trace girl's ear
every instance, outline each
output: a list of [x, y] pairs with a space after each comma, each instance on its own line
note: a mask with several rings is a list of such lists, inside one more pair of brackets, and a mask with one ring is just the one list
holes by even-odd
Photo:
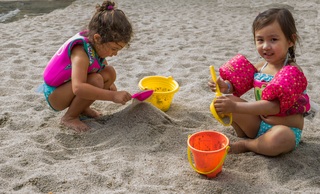
[[297, 39], [297, 35], [295, 34], [292, 35], [292, 40], [294, 41], [289, 40], [289, 47], [290, 47], [294, 46]]
[[98, 34], [94, 34], [93, 38], [94, 40], [95, 45], [96, 44], [101, 42], [101, 36]]

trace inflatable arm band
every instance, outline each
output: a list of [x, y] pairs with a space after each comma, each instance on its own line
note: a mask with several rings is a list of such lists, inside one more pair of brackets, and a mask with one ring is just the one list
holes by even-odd
[[302, 71], [300, 71], [297, 67], [288, 65], [283, 67], [273, 78], [262, 92], [261, 98], [264, 100], [272, 101], [270, 100], [278, 99], [280, 103], [280, 113], [278, 114], [283, 114], [298, 102], [304, 94], [302, 93], [306, 90], [307, 84], [307, 80]]
[[251, 89], [253, 86], [254, 75], [257, 71], [255, 67], [242, 55], [238, 54], [223, 65], [219, 68], [220, 77], [225, 80], [227, 80], [231, 82], [233, 86], [234, 91], [233, 93], [234, 95], [239, 97]]

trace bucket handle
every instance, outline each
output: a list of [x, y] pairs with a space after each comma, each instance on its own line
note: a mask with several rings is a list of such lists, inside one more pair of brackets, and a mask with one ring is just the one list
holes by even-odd
[[222, 159], [216, 167], [212, 170], [208, 172], [204, 172], [200, 171], [197, 169], [196, 168], [193, 163], [191, 157], [191, 152], [189, 146], [188, 147], [187, 151], [188, 153], [188, 160], [192, 168], [197, 172], [201, 174], [202, 174], [206, 175], [214, 172], [223, 165], [224, 162], [228, 152], [230, 148], [230, 146], [228, 146], [226, 147], [226, 151]]

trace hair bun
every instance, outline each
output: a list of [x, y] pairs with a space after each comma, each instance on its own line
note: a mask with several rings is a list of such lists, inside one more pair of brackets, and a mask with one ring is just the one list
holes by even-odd
[[111, 11], [115, 9], [115, 3], [111, 1], [104, 1], [100, 7], [99, 3], [96, 7], [97, 11], [101, 12], [106, 11]]
[[107, 10], [114, 10], [114, 6], [113, 5], [109, 5], [108, 7], [107, 5]]

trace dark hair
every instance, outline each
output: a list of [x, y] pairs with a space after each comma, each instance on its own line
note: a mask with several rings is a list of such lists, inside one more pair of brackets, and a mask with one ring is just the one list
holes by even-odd
[[88, 26], [88, 31], [86, 35], [93, 44], [94, 44], [93, 38], [94, 34], [99, 34], [101, 37], [101, 44], [109, 42], [120, 42], [129, 43], [131, 39], [133, 32], [132, 27], [126, 16], [122, 10], [116, 8], [114, 2], [108, 1], [104, 1], [100, 7], [99, 3], [96, 7], [96, 12], [92, 18]]
[[287, 39], [287, 40], [291, 41], [294, 45], [288, 49], [289, 54], [292, 61], [295, 61], [295, 48], [296, 42], [299, 42], [300, 38], [297, 32], [295, 21], [290, 11], [284, 8], [273, 8], [265, 11], [259, 14], [255, 19], [252, 25], [252, 30], [254, 38], [255, 40], [255, 33], [256, 31], [261, 29], [266, 26], [271, 24], [275, 21], [277, 21], [278, 22], [280, 26], [282, 31]]

